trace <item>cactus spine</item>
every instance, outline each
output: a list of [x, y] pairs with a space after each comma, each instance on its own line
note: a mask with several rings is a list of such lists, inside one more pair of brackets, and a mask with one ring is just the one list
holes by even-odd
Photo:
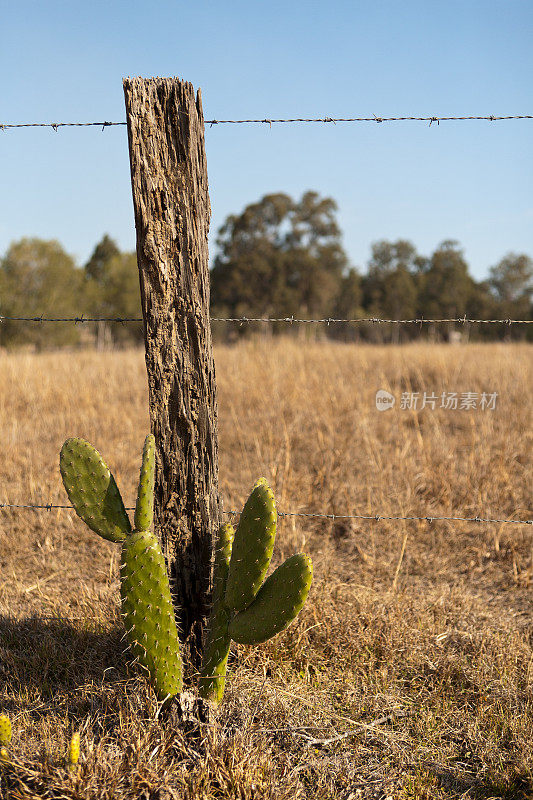
[[136, 527], [133, 531], [114, 477], [98, 452], [84, 439], [68, 439], [63, 446], [60, 457], [60, 470], [67, 493], [76, 511], [92, 530], [109, 540], [122, 543], [122, 556], [120, 569], [122, 610], [128, 642], [136, 660], [147, 671], [158, 698], [162, 701], [180, 692], [182, 688], [182, 666], [179, 643], [165, 562], [157, 539], [149, 530], [152, 523], [155, 462], [155, 439], [150, 434], [145, 440], [134, 521]]
[[277, 518], [274, 497], [265, 479], [261, 478], [254, 486], [242, 512], [232, 546], [230, 526], [221, 526], [215, 563], [213, 601], [209, 624], [209, 631], [202, 668], [200, 691], [202, 697], [217, 704], [222, 699], [228, 654], [231, 640], [248, 644], [255, 644], [263, 642], [285, 629], [295, 618], [305, 603], [312, 581], [312, 564], [310, 558], [302, 553], [288, 559], [264, 581], [271, 560], [275, 538]]

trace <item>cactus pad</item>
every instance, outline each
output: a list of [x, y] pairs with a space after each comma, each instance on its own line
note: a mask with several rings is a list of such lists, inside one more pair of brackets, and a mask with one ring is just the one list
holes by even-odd
[[235, 535], [227, 582], [225, 597], [226, 606], [234, 611], [242, 611], [252, 603], [262, 584], [271, 560], [275, 539], [277, 515], [273, 493], [264, 478], [260, 478], [256, 483], [243, 509]]
[[135, 530], [148, 530], [151, 526], [153, 518], [154, 496], [155, 468], [155, 437], [151, 434], [146, 437], [143, 450], [142, 461], [134, 519]]
[[179, 643], [165, 562], [158, 542], [154, 535], [146, 531], [134, 531], [124, 541], [122, 551], [122, 561], [120, 570], [122, 610], [128, 641], [135, 657], [148, 672], [159, 701], [174, 696], [182, 690], [182, 663], [179, 648]]
[[90, 528], [104, 538], [114, 542], [123, 541], [132, 528], [115, 480], [108, 467], [98, 452], [91, 444], [80, 438], [71, 438], [64, 443], [60, 455], [60, 471], [66, 491], [77, 513]]
[[4, 714], [0, 714], [0, 745], [5, 746], [9, 744], [11, 740], [12, 734], [12, 729], [11, 722], [8, 716]]
[[231, 641], [228, 631], [230, 612], [224, 602], [224, 598], [234, 535], [234, 529], [230, 523], [221, 526], [216, 543], [212, 608], [209, 620], [207, 638], [203, 657], [199, 688], [200, 696], [217, 704], [221, 702], [223, 696], [227, 663]]
[[247, 644], [258, 644], [274, 636], [288, 626], [295, 618], [305, 603], [312, 581], [312, 564], [310, 558], [303, 554], [297, 554], [288, 559], [272, 573], [262, 586], [253, 603], [245, 610], [237, 614], [229, 624], [229, 634], [234, 641]]

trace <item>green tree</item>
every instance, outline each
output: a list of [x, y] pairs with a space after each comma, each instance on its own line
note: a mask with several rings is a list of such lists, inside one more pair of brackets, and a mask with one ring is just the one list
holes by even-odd
[[[0, 263], [0, 314], [10, 317], [34, 317], [43, 316], [56, 318], [78, 316], [85, 310], [81, 305], [83, 276], [71, 256], [67, 254], [57, 240], [47, 241], [36, 238], [24, 238], [11, 244]], [[67, 323], [41, 324], [5, 320], [0, 330], [1, 343], [5, 346], [32, 344], [38, 348], [71, 344], [79, 341], [81, 328]]]
[[[99, 315], [107, 317], [122, 318], [141, 318], [142, 314], [137, 261], [135, 253], [121, 253], [116, 255], [107, 263], [101, 285], [101, 301]], [[124, 346], [128, 344], [140, 344], [143, 340], [143, 328], [141, 323], [128, 323], [122, 324], [115, 322], [109, 324], [113, 343]]]
[[[91, 315], [97, 317], [130, 318], [142, 317], [138, 271], [135, 253], [121, 253], [115, 241], [105, 234], [95, 247], [91, 256], [84, 267], [86, 301], [90, 308]], [[131, 323], [124, 324], [101, 321], [93, 324], [93, 331], [98, 349], [116, 345], [137, 344], [143, 340], [142, 326]]]
[[341, 234], [335, 218], [337, 207], [332, 198], [322, 198], [315, 192], [306, 192], [298, 202], [283, 193], [266, 195], [258, 202], [247, 206], [240, 215], [229, 215], [219, 231], [217, 242], [218, 249], [211, 275], [211, 295], [213, 312], [218, 316], [282, 316], [325, 317], [331, 315], [348, 262], [341, 244]]
[[[422, 260], [413, 244], [405, 239], [392, 242], [382, 240], [372, 244], [372, 255], [368, 265], [368, 273], [363, 280], [363, 302], [370, 316], [391, 319], [411, 319], [416, 315], [418, 294], [417, 273], [421, 266]], [[390, 329], [391, 340], [396, 342], [413, 331], [406, 326], [392, 325]], [[383, 336], [383, 329], [370, 328], [366, 327], [366, 335]]]
[[[85, 285], [84, 290], [86, 305], [91, 316], [96, 317], [107, 316], [103, 313], [104, 295], [104, 285], [108, 275], [109, 265], [112, 259], [120, 255], [120, 251], [114, 240], [106, 233], [95, 247], [89, 259], [84, 266]], [[92, 323], [90, 328], [98, 349], [104, 349], [113, 345], [113, 324], [103, 321]]]
[[[489, 286], [495, 301], [497, 318], [508, 319], [522, 319], [527, 320], [532, 318], [533, 282], [533, 262], [531, 258], [524, 254], [509, 253], [489, 270]], [[526, 328], [532, 326], [520, 326], [516, 325], [506, 329], [503, 334], [507, 337], [524, 338], [526, 334]]]
[[[491, 291], [490, 282], [487, 280], [477, 282], [473, 281], [469, 299], [468, 312], [469, 317], [475, 319], [493, 319], [499, 316], [498, 304]], [[496, 325], [483, 325], [476, 324], [468, 326], [469, 336], [473, 339], [493, 340], [501, 338], [501, 332]]]
[[[364, 316], [362, 305], [362, 299], [361, 278], [357, 270], [352, 266], [342, 277], [333, 310], [333, 317], [339, 319], [357, 319]], [[354, 340], [358, 340], [360, 336], [360, 324], [339, 323], [330, 328], [329, 335], [332, 337], [342, 339], [346, 341]]]
[[120, 255], [120, 251], [114, 240], [110, 238], [106, 233], [95, 247], [91, 256], [84, 266], [85, 275], [89, 280], [93, 280], [96, 284], [101, 285], [105, 277], [107, 267], [110, 261], [116, 256]]
[[[460, 318], [467, 313], [474, 289], [474, 282], [469, 274], [468, 265], [464, 257], [463, 252], [455, 240], [444, 240], [428, 260], [421, 265], [420, 275], [418, 315], [428, 318]], [[448, 336], [455, 326], [449, 322], [445, 327], [439, 326], [439, 330]]]

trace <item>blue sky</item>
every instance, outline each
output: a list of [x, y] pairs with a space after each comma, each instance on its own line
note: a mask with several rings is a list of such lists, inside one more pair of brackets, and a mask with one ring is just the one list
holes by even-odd
[[[121, 79], [128, 75], [183, 77], [202, 89], [205, 118], [278, 117], [296, 116], [499, 115], [532, 113], [533, 5], [529, 0], [472, 0], [341, 2], [255, 2], [98, 0], [3, 3], [0, 31], [1, 122], [121, 120], [125, 118]], [[269, 192], [282, 191], [298, 196], [309, 188], [336, 199], [347, 252], [353, 264], [363, 269], [375, 239], [410, 238], [422, 253], [430, 253], [442, 239], [458, 239], [478, 280], [508, 251], [533, 253], [532, 143], [533, 121], [492, 122], [404, 123], [272, 126], [216, 126], [205, 130], [212, 210], [212, 242], [224, 217]], [[125, 249], [135, 248], [126, 130], [120, 127], [68, 129], [25, 129], [0, 133], [0, 165], [3, 187], [0, 220], [0, 253], [21, 236], [56, 238], [82, 263], [106, 231]]]

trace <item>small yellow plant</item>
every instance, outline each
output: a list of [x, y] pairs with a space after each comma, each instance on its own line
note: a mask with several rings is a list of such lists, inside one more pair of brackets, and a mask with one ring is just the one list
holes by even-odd
[[8, 716], [4, 714], [0, 714], [0, 762], [5, 762], [9, 761], [9, 751], [7, 746], [9, 745], [12, 737], [12, 729], [11, 722]]
[[77, 770], [78, 765], [80, 750], [80, 734], [77, 732], [73, 734], [71, 739], [68, 751], [67, 759], [69, 771], [73, 772]]
[[8, 716], [4, 714], [0, 714], [0, 745], [4, 748], [10, 743], [12, 736], [12, 729], [11, 722]]

